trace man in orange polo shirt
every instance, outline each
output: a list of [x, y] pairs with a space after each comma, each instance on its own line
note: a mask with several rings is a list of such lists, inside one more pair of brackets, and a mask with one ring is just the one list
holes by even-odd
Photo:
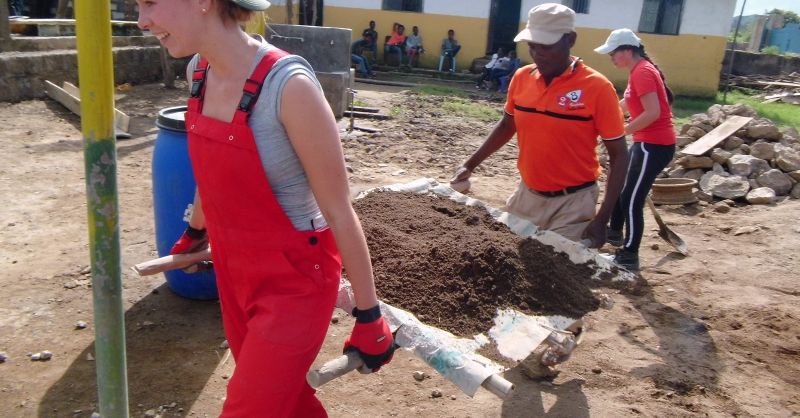
[[[601, 74], [583, 64], [579, 58], [569, 55], [577, 37], [574, 31], [575, 12], [561, 4], [547, 3], [530, 9], [527, 27], [515, 37], [515, 42], [526, 41], [534, 64], [521, 68], [514, 74], [509, 87], [504, 116], [481, 146], [457, 171], [451, 182], [464, 185], [475, 168], [517, 134], [519, 153], [517, 164], [521, 177], [518, 189], [507, 201], [507, 211], [531, 221], [542, 229], [554, 231], [573, 241], [584, 241], [592, 247], [599, 248], [606, 242], [606, 226], [624, 183], [627, 164], [627, 150], [624, 138], [624, 121], [618, 98], [612, 84]], [[596, 182], [601, 171], [596, 151], [598, 137], [608, 150], [610, 165], [604, 200], [599, 210], [595, 210], [599, 192]]]

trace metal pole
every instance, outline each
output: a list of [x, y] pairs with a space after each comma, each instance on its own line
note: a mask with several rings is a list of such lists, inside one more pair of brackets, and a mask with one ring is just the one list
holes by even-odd
[[740, 10], [740, 14], [738, 19], [731, 48], [731, 52], [728, 65], [728, 69], [726, 75], [725, 88], [723, 94], [723, 104], [727, 104], [727, 95], [730, 85], [730, 75], [732, 71], [735, 54], [736, 44], [739, 30], [743, 14], [744, 9], [746, 4], [746, 0], [742, 0], [744, 1]]
[[125, 418], [129, 417], [124, 318], [120, 261], [119, 212], [117, 185], [116, 149], [114, 129], [114, 91], [110, 1], [83, 1], [74, 2], [75, 8], [81, 104], [81, 122], [84, 141], [89, 239], [90, 247], [95, 328], [95, 351], [100, 415], [105, 418]]

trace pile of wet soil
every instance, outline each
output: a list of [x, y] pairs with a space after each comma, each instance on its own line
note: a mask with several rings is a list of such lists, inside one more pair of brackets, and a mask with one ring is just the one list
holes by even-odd
[[411, 312], [424, 322], [462, 336], [470, 336], [490, 329], [498, 308], [513, 308], [529, 314], [561, 315], [577, 318], [597, 308], [599, 304], [588, 287], [593, 270], [591, 266], [573, 264], [566, 255], [533, 239], [520, 237], [495, 220], [482, 208], [469, 207], [444, 198], [412, 193], [377, 192], [358, 200], [354, 205], [362, 223], [370, 249], [378, 295], [383, 301]]

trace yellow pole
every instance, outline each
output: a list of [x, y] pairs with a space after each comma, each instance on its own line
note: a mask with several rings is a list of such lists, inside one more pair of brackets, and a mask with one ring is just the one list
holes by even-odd
[[114, 129], [114, 91], [110, 4], [109, 0], [79, 0], [74, 2], [75, 8], [81, 107], [81, 123], [84, 140], [88, 221], [92, 274], [95, 329], [95, 351], [100, 415], [105, 418], [125, 418], [129, 417], [124, 319], [120, 262], [119, 215], [115, 134]]

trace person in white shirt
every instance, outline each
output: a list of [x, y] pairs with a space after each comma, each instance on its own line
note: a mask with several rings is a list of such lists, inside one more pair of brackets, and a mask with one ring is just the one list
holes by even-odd
[[502, 47], [499, 47], [496, 53], [492, 55], [491, 60], [484, 66], [483, 71], [480, 77], [476, 83], [476, 89], [484, 89], [484, 82], [489, 78], [491, 71], [495, 66], [499, 60], [505, 56], [505, 52]]
[[407, 37], [405, 46], [407, 58], [407, 64], [409, 68], [413, 66], [416, 58], [417, 63], [420, 54], [424, 53], [423, 42], [421, 37], [419, 34], [419, 29], [417, 26], [413, 26], [412, 31], [412, 35]]

